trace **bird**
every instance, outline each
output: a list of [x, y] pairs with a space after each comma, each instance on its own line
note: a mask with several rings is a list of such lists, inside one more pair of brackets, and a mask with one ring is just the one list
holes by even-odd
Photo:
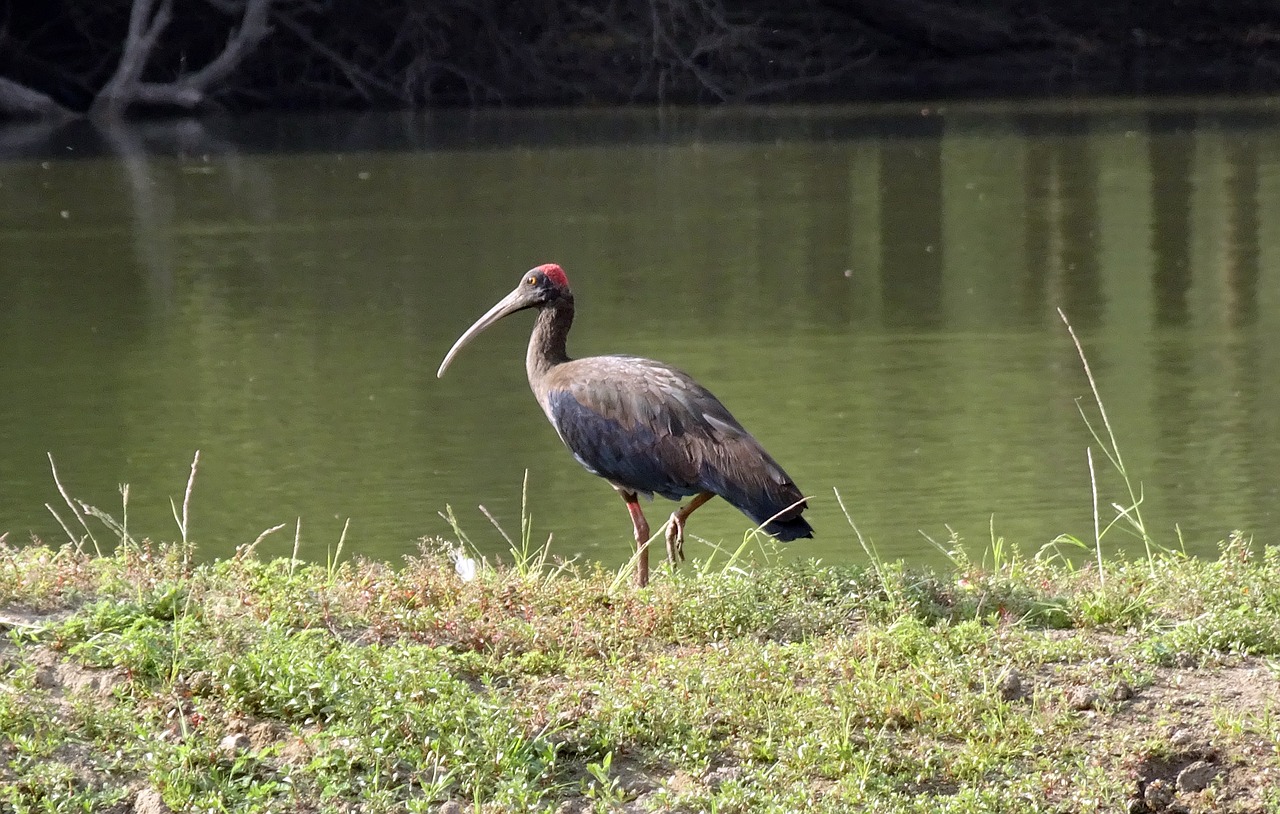
[[662, 362], [630, 355], [603, 355], [572, 359], [567, 353], [567, 339], [575, 314], [574, 298], [566, 273], [559, 265], [549, 262], [526, 271], [515, 288], [464, 331], [445, 355], [436, 375], [440, 379], [461, 350], [485, 330], [508, 315], [531, 308], [537, 312], [526, 355], [527, 380], [538, 404], [566, 447], [587, 471], [605, 479], [623, 499], [631, 517], [636, 548], [635, 581], [640, 588], [648, 584], [649, 527], [638, 500], [655, 494], [676, 501], [692, 499], [672, 513], [665, 530], [667, 557], [673, 568], [682, 560], [685, 526], [690, 514], [716, 495], [723, 498], [779, 542], [812, 537], [814, 528], [802, 517], [808, 501], [791, 478], [715, 396], [686, 373]]

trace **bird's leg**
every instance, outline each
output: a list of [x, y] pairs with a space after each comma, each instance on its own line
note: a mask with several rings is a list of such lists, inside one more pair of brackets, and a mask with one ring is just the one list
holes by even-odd
[[714, 496], [713, 492], [702, 492], [695, 496], [688, 505], [680, 508], [671, 515], [666, 530], [666, 543], [668, 560], [674, 568], [677, 564], [677, 556], [681, 562], [685, 559], [683, 551], [685, 520], [698, 508]]
[[637, 558], [635, 579], [638, 587], [645, 587], [648, 582], [648, 544], [650, 536], [649, 527], [639, 504], [637, 495], [633, 493], [619, 492], [626, 504], [632, 520], [637, 549]]

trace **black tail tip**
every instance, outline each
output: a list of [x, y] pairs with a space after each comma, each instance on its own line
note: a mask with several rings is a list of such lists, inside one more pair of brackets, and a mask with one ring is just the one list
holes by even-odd
[[763, 527], [764, 531], [781, 542], [789, 542], [797, 539], [813, 537], [813, 528], [801, 515], [788, 519], [780, 519], [769, 522]]

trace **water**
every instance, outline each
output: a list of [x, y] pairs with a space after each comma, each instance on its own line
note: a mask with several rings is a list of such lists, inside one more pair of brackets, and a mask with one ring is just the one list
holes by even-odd
[[[1271, 103], [1180, 102], [922, 108], [481, 114], [420, 117], [266, 118], [122, 130], [0, 131], [0, 394], [0, 527], [12, 541], [66, 539], [46, 502], [73, 524], [48, 469], [50, 452], [69, 493], [120, 517], [118, 483], [129, 482], [128, 526], [135, 535], [172, 540], [193, 451], [201, 450], [189, 531], [205, 555], [225, 555], [277, 524], [289, 524], [260, 543], [262, 554], [288, 554], [299, 517], [303, 556], [323, 560], [350, 521], [344, 550], [391, 561], [416, 550], [418, 538], [450, 532], [438, 513], [450, 504], [474, 542], [493, 553], [507, 545], [476, 507], [482, 503], [515, 534], [525, 469], [536, 537], [554, 532], [553, 552], [616, 564], [626, 559], [631, 531], [622, 501], [563, 450], [528, 392], [522, 365], [530, 315], [513, 316], [466, 349], [441, 381], [433, 373], [453, 339], [537, 263], [556, 260], [567, 268], [579, 306], [570, 353], [634, 352], [682, 366], [716, 393], [808, 492], [818, 538], [789, 545], [790, 555], [846, 562], [864, 557], [833, 495], [834, 489], [883, 556], [932, 561], [951, 530], [980, 546], [994, 533], [1031, 552], [1063, 533], [1092, 538], [1092, 490], [1085, 449], [1092, 446], [1104, 523], [1127, 494], [1076, 410], [1089, 387], [1056, 308], [1064, 308], [1082, 338], [1155, 541], [1207, 554], [1234, 528], [1275, 544], [1280, 518], [1280, 108]], [[690, 533], [736, 547], [748, 521], [717, 500], [692, 516]], [[645, 507], [655, 528], [675, 506], [661, 499]], [[1142, 545], [1114, 530], [1108, 549]]]

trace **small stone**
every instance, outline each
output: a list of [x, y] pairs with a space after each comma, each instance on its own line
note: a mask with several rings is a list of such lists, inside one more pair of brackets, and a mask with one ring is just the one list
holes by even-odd
[[280, 734], [277, 730], [277, 726], [268, 722], [260, 722], [249, 727], [247, 734], [251, 750], [259, 751], [272, 746], [280, 740]]
[[219, 743], [219, 750], [228, 756], [233, 757], [250, 749], [251, 742], [248, 736], [242, 733], [235, 733], [224, 736]]
[[1197, 760], [1187, 766], [1177, 774], [1176, 785], [1179, 792], [1198, 792], [1204, 790], [1218, 776], [1220, 769], [1215, 765], [1203, 760]]
[[1164, 780], [1156, 779], [1147, 784], [1143, 791], [1143, 801], [1149, 810], [1153, 812], [1162, 812], [1169, 808], [1173, 801], [1175, 792], [1174, 788]]
[[393, 780], [404, 781], [413, 776], [416, 770], [416, 766], [408, 760], [398, 760], [391, 766], [391, 775]]
[[1022, 698], [1025, 694], [1024, 684], [1018, 671], [1013, 668], [1006, 668], [997, 679], [997, 689], [1000, 696], [1003, 700], [1010, 701]]
[[725, 783], [735, 781], [741, 778], [743, 769], [739, 766], [723, 766], [712, 770], [705, 775], [704, 780], [705, 785], [713, 790], [716, 790]]
[[624, 760], [614, 762], [612, 768], [613, 775], [616, 779], [619, 787], [624, 793], [631, 797], [638, 797], [652, 792], [658, 788], [657, 781], [639, 768], [636, 764]]
[[139, 791], [134, 798], [133, 809], [134, 814], [171, 814], [171, 810], [165, 803], [159, 791], [152, 788], [146, 788]]
[[688, 793], [700, 787], [699, 781], [693, 776], [687, 772], [682, 770], [678, 770], [666, 778], [662, 784], [666, 789], [675, 794]]
[[1095, 709], [1100, 699], [1099, 693], [1087, 687], [1074, 687], [1067, 694], [1067, 703], [1071, 709], [1078, 711], [1082, 711]]
[[1179, 749], [1184, 749], [1194, 744], [1196, 740], [1195, 734], [1189, 729], [1176, 729], [1170, 736], [1169, 741], [1172, 746]]
[[453, 800], [449, 800], [440, 805], [437, 810], [437, 814], [465, 814], [465, 810], [459, 802]]
[[188, 678], [187, 685], [193, 695], [201, 696], [211, 694], [214, 688], [214, 682], [212, 674], [207, 671], [196, 671]]

